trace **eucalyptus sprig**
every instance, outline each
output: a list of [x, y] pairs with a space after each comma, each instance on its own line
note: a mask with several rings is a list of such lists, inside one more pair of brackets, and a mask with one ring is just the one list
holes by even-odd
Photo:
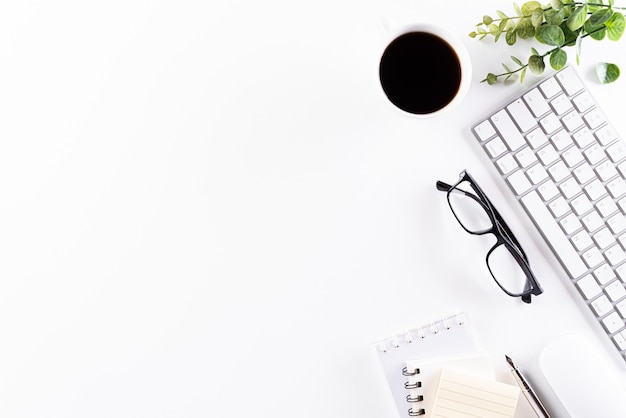
[[[626, 28], [626, 20], [623, 13], [617, 10], [626, 10], [626, 7], [616, 7], [613, 0], [608, 0], [607, 4], [602, 0], [590, 1], [558, 0], [550, 0], [549, 4], [543, 5], [537, 1], [527, 1], [521, 7], [513, 3], [515, 16], [509, 16], [498, 9], [496, 17], [485, 15], [482, 20], [468, 36], [481, 39], [492, 35], [496, 43], [503, 35], [507, 45], [514, 45], [518, 39], [534, 39], [541, 44], [553, 47], [541, 53], [535, 47], [531, 47], [531, 54], [525, 62], [514, 56], [510, 57], [517, 67], [513, 69], [506, 64], [502, 64], [505, 72], [499, 74], [489, 73], [483, 81], [491, 85], [503, 78], [505, 82], [518, 76], [523, 83], [528, 68], [535, 75], [541, 75], [546, 67], [545, 59], [548, 58], [549, 65], [555, 70], [560, 70], [566, 65], [568, 58], [565, 48], [574, 47], [576, 54], [576, 62], [580, 63], [581, 46], [584, 39], [589, 38], [599, 41], [607, 38], [612, 41], [618, 41]], [[614, 64], [600, 63], [598, 72], [602, 82], [613, 82], [619, 75], [619, 68]]]

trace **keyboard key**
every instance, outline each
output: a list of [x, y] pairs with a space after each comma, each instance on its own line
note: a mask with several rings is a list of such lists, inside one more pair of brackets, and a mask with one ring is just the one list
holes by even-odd
[[585, 192], [592, 201], [598, 200], [598, 199], [606, 194], [606, 190], [602, 184], [598, 179], [594, 179], [588, 184], [584, 188]]
[[[562, 192], [565, 198], [570, 199], [578, 194], [582, 192], [582, 190], [580, 186], [577, 182], [573, 177], [569, 177], [568, 179], [562, 182], [559, 186], [559, 188]], [[569, 175], [569, 172], [566, 173]]]
[[515, 154], [515, 157], [521, 166], [521, 167], [526, 168], [530, 166], [538, 160], [534, 152], [528, 147], [525, 147]]
[[[622, 318], [626, 318], [626, 300], [624, 300], [617, 303], [616, 303], [615, 307], [618, 311], [622, 317]], [[619, 334], [617, 334], [622, 336], [622, 338], [626, 338], [626, 333], [622, 332]]]
[[574, 111], [564, 115], [561, 121], [565, 126], [569, 132], [571, 132], [584, 125], [584, 123], [582, 119], [578, 113]]
[[538, 157], [544, 165], [548, 165], [557, 160], [560, 157], [554, 147], [550, 143], [542, 148], [536, 153]]
[[575, 166], [583, 160], [583, 156], [580, 150], [576, 147], [571, 147], [566, 150], [561, 154], [563, 159], [567, 164], [570, 168]]
[[599, 214], [595, 211], [591, 211], [591, 212], [583, 216], [581, 220], [588, 232], [593, 232], [605, 224]]
[[492, 158], [495, 158], [502, 154], [507, 150], [505, 145], [502, 140], [498, 137], [497, 137], [485, 144], [485, 147], [487, 151]]
[[540, 84], [539, 87], [543, 94], [546, 98], [550, 98], [563, 91], [555, 78], [550, 78]]
[[623, 298], [626, 294], [626, 290], [621, 282], [616, 280], [606, 286], [604, 290], [611, 300], [612, 301], [617, 301]]
[[566, 201], [563, 197], [560, 196], [551, 202], [550, 202], [548, 206], [556, 219], [570, 212], [570, 207]]
[[585, 230], [581, 230], [575, 234], [571, 238], [571, 242], [578, 251], [583, 251], [589, 248], [593, 243], [589, 235]]
[[572, 213], [561, 219], [559, 222], [564, 232], [568, 235], [573, 233], [581, 228], [582, 224], [580, 220]]
[[622, 247], [622, 248], [626, 249], [626, 234], [623, 234], [619, 236], [617, 240], [618, 240]]
[[607, 220], [607, 223], [612, 232], [616, 234], [620, 234], [626, 230], [626, 219], [623, 214], [618, 213]]
[[603, 181], [607, 181], [614, 177], [618, 175], [617, 169], [615, 167], [610, 161], [606, 160], [597, 166], [596, 165], [595, 171], [600, 179]]
[[625, 194], [626, 194], [626, 182], [621, 177], [617, 177], [607, 183], [607, 188], [610, 194], [614, 198], [619, 198]]
[[613, 162], [617, 162], [621, 161], [625, 156], [626, 158], [626, 148], [624, 147], [624, 143], [620, 141], [612, 145], [607, 148], [607, 153]]
[[607, 196], [600, 200], [596, 203], [596, 207], [601, 215], [603, 217], [607, 217], [613, 214], [618, 211], [618, 207], [612, 198]]
[[592, 204], [588, 198], [585, 194], [581, 194], [575, 197], [570, 203], [575, 213], [580, 216], [592, 209]]
[[587, 124], [589, 128], [594, 129], [600, 126], [607, 121], [603, 113], [599, 108], [596, 108], [584, 115], [584, 119]]
[[576, 285], [585, 296], [586, 299], [591, 299], [600, 294], [601, 294], [602, 290], [594, 278], [590, 275], [586, 275], [577, 282]]
[[626, 213], [626, 197], [619, 199], [617, 203], [620, 208], [622, 212]]
[[623, 330], [622, 332], [618, 333], [613, 336], [613, 339], [620, 350], [625, 350], [626, 348], [626, 339], [624, 335], [622, 334], [626, 334]]
[[584, 88], [578, 76], [574, 73], [574, 69], [571, 67], [567, 67], [562, 70], [556, 74], [556, 78], [567, 93], [570, 97]]
[[561, 262], [572, 278], [578, 278], [586, 272], [587, 268], [581, 260], [573, 246], [569, 241], [562, 233], [559, 226], [550, 213], [535, 191], [531, 191], [520, 199], [521, 202], [529, 215], [539, 227], [547, 241], [559, 256]]
[[593, 268], [599, 265], [605, 260], [601, 252], [597, 248], [593, 247], [583, 252], [582, 257], [584, 261], [589, 268]]
[[596, 137], [601, 144], [605, 146], [609, 144], [618, 138], [617, 134], [614, 130], [610, 125], [606, 125], [595, 132]]
[[581, 185], [586, 183], [595, 177], [594, 173], [591, 167], [586, 163], [584, 163], [574, 169], [573, 173]]
[[548, 177], [548, 173], [543, 166], [539, 164], [535, 164], [535, 165], [529, 168], [526, 172], [527, 175], [533, 184], [536, 185], [540, 183]]
[[582, 113], [594, 106], [594, 102], [589, 93], [585, 91], [573, 99], [573, 102], [576, 107], [577, 110]]
[[475, 133], [476, 133], [481, 140], [482, 141], [484, 141], [490, 138], [496, 134], [496, 132], [494, 128], [489, 120], [485, 120], [474, 128]]
[[538, 89], [539, 88], [534, 88], [527, 93], [523, 96], [525, 101], [528, 105], [535, 117], [539, 117], [547, 113], [550, 109], [548, 103]]
[[625, 326], [623, 321], [617, 312], [614, 311], [605, 317], [602, 321], [608, 333], [612, 333], [616, 332]]
[[528, 179], [522, 171], [517, 171], [507, 178], [507, 180], [517, 195], [521, 195], [532, 187]]
[[553, 99], [550, 103], [557, 115], [561, 115], [573, 108], [573, 106], [568, 97], [564, 94], [560, 94], [560, 95]]
[[525, 141], [518, 129], [513, 122], [504, 109], [491, 116], [491, 120], [500, 134], [503, 140], [507, 145], [510, 150], [515, 151], [525, 145]]
[[552, 181], [548, 180], [540, 185], [537, 189], [537, 190], [545, 202], [550, 200], [559, 194], [559, 192], [556, 186]]
[[511, 154], [505, 154], [504, 156], [496, 161], [496, 164], [500, 170], [503, 175], [507, 175], [519, 167], [516, 161]]
[[550, 139], [555, 148], [560, 151], [570, 146], [573, 142], [569, 134], [565, 130], [561, 130], [552, 136]]
[[544, 117], [539, 121], [545, 133], [549, 135], [557, 131], [558, 130], [563, 128], [563, 126], [556, 115], [552, 113], [550, 113]]
[[569, 170], [563, 161], [557, 161], [555, 164], [548, 168], [548, 172], [554, 181], [558, 183], [570, 176]]
[[604, 285], [608, 283], [616, 278], [616, 276], [611, 267], [607, 263], [603, 263], [594, 270], [593, 274], [596, 279], [600, 285]]
[[621, 263], [622, 261], [626, 260], [626, 254], [622, 248], [618, 245], [614, 245], [605, 251], [604, 255], [611, 265], [614, 266]]
[[580, 148], [584, 148], [591, 144], [595, 142], [595, 140], [591, 132], [588, 128], [583, 128], [573, 134], [574, 141], [577, 143]]
[[616, 240], [613, 234], [605, 227], [604, 227], [598, 231], [593, 235], [593, 239], [601, 250], [603, 250], [616, 243]]
[[536, 149], [548, 142], [548, 138], [547, 137], [542, 130], [538, 128], [532, 131], [526, 135], [527, 142], [533, 147], [531, 148]]
[[612, 311], [613, 309], [613, 305], [608, 299], [606, 295], [602, 295], [591, 303], [591, 307], [592, 307], [597, 316], [603, 316]]
[[585, 150], [584, 154], [588, 162], [592, 165], [594, 165], [606, 158], [606, 154], [600, 145], [596, 143]]
[[513, 119], [515, 121], [521, 132], [525, 132], [529, 130], [537, 125], [535, 119], [530, 112], [530, 111], [522, 99], [518, 99], [506, 107]]

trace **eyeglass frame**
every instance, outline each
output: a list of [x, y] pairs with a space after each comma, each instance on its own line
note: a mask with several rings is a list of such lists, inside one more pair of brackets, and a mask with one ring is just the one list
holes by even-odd
[[[485, 261], [492, 277], [501, 289], [507, 294], [512, 297], [520, 297], [524, 303], [531, 303], [531, 295], [539, 295], [543, 293], [542, 289], [530, 267], [528, 258], [521, 245], [509, 227], [493, 204], [471, 175], [464, 169], [459, 175], [459, 179], [454, 185], [450, 185], [442, 181], [437, 181], [436, 186], [439, 191], [446, 192], [448, 204], [453, 214], [464, 230], [472, 235], [479, 235], [493, 234], [496, 238], [496, 242], [487, 253]], [[506, 289], [498, 280], [495, 276], [489, 264], [489, 257], [493, 252], [497, 248], [503, 244], [516, 261], [526, 276], [526, 290], [521, 293], [513, 293]], [[491, 221], [492, 227], [482, 231], [471, 231], [462, 223], [455, 211], [450, 200], [450, 195], [454, 189], [465, 194], [465, 195], [473, 199], [481, 205], [485, 210]], [[462, 183], [467, 181], [476, 194], [476, 196], [464, 190], [456, 188]]]

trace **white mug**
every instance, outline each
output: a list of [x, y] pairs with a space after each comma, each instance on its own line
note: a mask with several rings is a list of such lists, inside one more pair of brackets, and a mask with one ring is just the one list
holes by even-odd
[[467, 93], [472, 77], [472, 69], [469, 55], [464, 45], [457, 36], [439, 25], [423, 22], [405, 25], [392, 31], [388, 37], [388, 41], [380, 57], [379, 66], [379, 79], [383, 92], [394, 105], [403, 112], [415, 117], [422, 118], [437, 116], [457, 106]]

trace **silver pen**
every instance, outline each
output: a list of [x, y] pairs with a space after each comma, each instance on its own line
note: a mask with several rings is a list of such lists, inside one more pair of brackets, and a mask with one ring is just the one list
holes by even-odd
[[530, 403], [534, 411], [538, 417], [543, 418], [551, 418], [545, 407], [533, 389], [515, 365], [512, 360], [509, 356], [505, 355], [506, 360], [510, 367], [512, 372], [516, 379], [516, 380], [528, 402]]

